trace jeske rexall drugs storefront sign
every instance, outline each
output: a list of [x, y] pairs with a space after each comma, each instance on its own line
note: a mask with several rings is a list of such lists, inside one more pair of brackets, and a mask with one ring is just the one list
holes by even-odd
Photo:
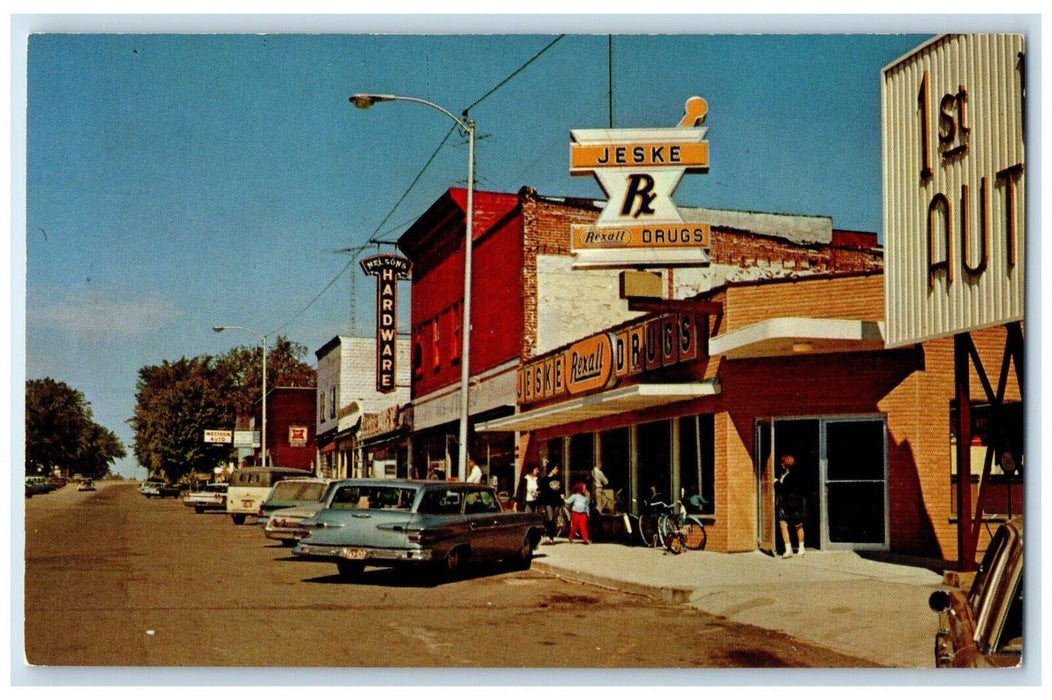
[[517, 371], [516, 384], [518, 404], [528, 404], [611, 388], [623, 379], [656, 369], [698, 359], [699, 353], [698, 327], [693, 315], [669, 313], [591, 335], [563, 349], [557, 350], [527, 362]]
[[684, 221], [671, 196], [686, 172], [707, 172], [709, 165], [709, 145], [705, 138], [707, 129], [699, 127], [709, 111], [706, 100], [692, 96], [685, 104], [685, 113], [678, 126], [670, 128], [615, 129], [576, 129], [571, 131], [570, 170], [571, 175], [593, 175], [609, 198], [594, 225], [572, 225], [570, 247], [575, 256], [573, 267], [634, 267], [643, 264], [666, 266], [707, 264], [710, 233], [709, 224]]

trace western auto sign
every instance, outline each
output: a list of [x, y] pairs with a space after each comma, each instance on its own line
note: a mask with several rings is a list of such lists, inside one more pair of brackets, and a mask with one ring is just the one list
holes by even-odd
[[408, 259], [391, 254], [380, 254], [362, 260], [360, 264], [365, 274], [377, 277], [376, 338], [376, 390], [381, 393], [393, 393], [396, 389], [397, 291], [397, 280], [410, 278], [412, 263]]
[[206, 429], [204, 432], [204, 442], [222, 444], [228, 444], [232, 442], [232, 431], [226, 430]]
[[594, 225], [572, 225], [571, 230], [571, 250], [577, 255], [573, 267], [618, 267], [694, 265], [707, 263], [710, 234], [709, 224], [685, 222], [671, 197], [685, 172], [707, 172], [709, 165], [709, 148], [705, 136], [708, 129], [699, 127], [707, 115], [708, 105], [701, 97], [691, 97], [685, 104], [685, 115], [677, 127], [660, 129], [580, 129], [571, 131], [570, 175], [593, 175], [609, 199]]

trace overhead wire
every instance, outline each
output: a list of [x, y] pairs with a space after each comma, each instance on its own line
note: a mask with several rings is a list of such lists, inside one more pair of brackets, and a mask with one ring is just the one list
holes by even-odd
[[[449, 130], [434, 151], [385, 217], [375, 228], [367, 244], [346, 250], [350, 253], [354, 251], [349, 261], [313, 299], [297, 313], [267, 335], [277, 332], [285, 328], [311, 308], [353, 265], [361, 253], [372, 245], [384, 244], [391, 245], [395, 242], [378, 239], [379, 232], [398, 209], [413, 190], [444, 147], [452, 134], [458, 129], [455, 124]], [[461, 112], [466, 116], [470, 110], [480, 104], [513, 79], [567, 35], [560, 34], [542, 49]]]

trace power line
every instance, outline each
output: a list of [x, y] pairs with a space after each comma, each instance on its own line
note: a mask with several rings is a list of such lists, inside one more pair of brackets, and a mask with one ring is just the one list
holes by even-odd
[[[301, 316], [326, 293], [347, 270], [351, 268], [359, 255], [371, 245], [390, 244], [394, 242], [377, 239], [379, 232], [402, 204], [419, 182], [458, 126], [453, 125], [389, 212], [373, 231], [367, 244], [353, 248], [345, 249], [341, 252], [353, 253], [349, 262], [337, 274], [306, 306], [280, 326], [267, 335], [273, 334], [285, 328]], [[470, 110], [480, 104], [512, 80], [557, 43], [564, 38], [566, 34], [560, 34], [517, 69], [503, 79], [461, 112], [466, 116]], [[355, 322], [353, 306], [356, 304], [354, 282], [352, 278], [352, 326]]]
[[565, 37], [565, 34], [561, 34], [516, 70], [496, 85], [463, 111], [465, 115], [473, 108], [482, 102], [514, 78], [558, 42]]

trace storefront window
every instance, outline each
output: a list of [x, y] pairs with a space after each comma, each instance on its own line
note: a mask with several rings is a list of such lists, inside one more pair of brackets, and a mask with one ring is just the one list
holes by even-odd
[[591, 471], [594, 465], [594, 433], [582, 433], [574, 435], [570, 438], [569, 477], [570, 486], [578, 482], [588, 483]]
[[671, 422], [666, 420], [650, 423], [639, 424], [637, 431], [637, 445], [639, 472], [640, 501], [648, 499], [653, 489], [666, 503], [670, 497], [671, 479]]
[[[714, 423], [712, 414], [680, 417], [680, 486], [683, 502], [692, 510], [697, 510], [704, 514], [711, 514], [715, 513], [714, 492], [714, 468], [713, 435]], [[695, 494], [700, 494], [704, 500], [704, 504], [691, 506], [688, 499]]]
[[472, 455], [483, 469], [487, 479], [491, 484], [496, 479], [496, 488], [505, 500], [510, 499], [514, 493], [516, 485], [516, 476], [514, 472], [515, 458], [514, 435], [510, 433], [484, 433], [477, 436], [472, 440], [471, 447]]
[[563, 462], [563, 437], [557, 437], [547, 440], [546, 445], [542, 445], [540, 452], [541, 466], [546, 469], [550, 469], [552, 465], [557, 464], [561, 466]]
[[623, 508], [627, 503], [630, 480], [629, 461], [629, 431], [627, 427], [601, 432], [599, 436], [600, 442], [600, 462], [609, 484], [608, 488], [616, 500], [619, 496], [622, 502], [615, 505]]

